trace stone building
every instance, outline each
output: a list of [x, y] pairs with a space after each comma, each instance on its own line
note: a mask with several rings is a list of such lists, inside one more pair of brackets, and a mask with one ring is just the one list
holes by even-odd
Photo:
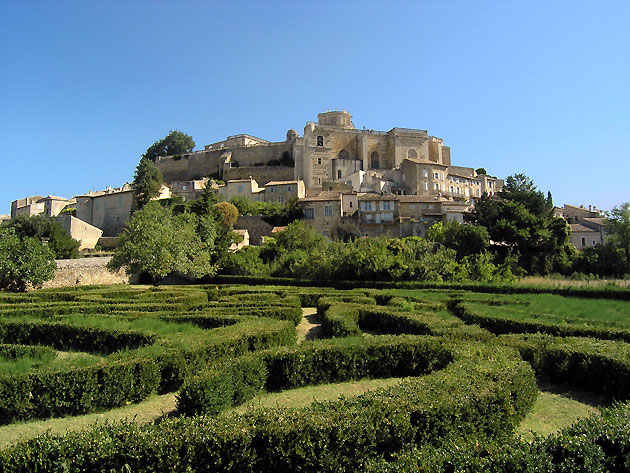
[[291, 181], [271, 181], [266, 183], [264, 187], [264, 200], [267, 202], [277, 202], [283, 205], [292, 199], [305, 197], [305, 188], [303, 180], [293, 180]]
[[75, 203], [75, 199], [67, 199], [60, 197], [50, 195], [46, 197], [36, 195], [12, 201], [11, 204], [11, 216], [12, 218], [18, 215], [24, 215], [28, 216], [43, 215], [50, 218], [58, 216], [63, 209]]
[[111, 237], [119, 235], [122, 231], [126, 222], [131, 218], [132, 213], [135, 209], [135, 201], [132, 186], [126, 182], [121, 188], [113, 188], [109, 187], [104, 191], [88, 192], [87, 194], [76, 196], [77, 204], [76, 217], [93, 226], [103, 230], [103, 237]]
[[[292, 170], [294, 180], [304, 180], [306, 195], [312, 195], [323, 190], [331, 190], [331, 184], [349, 184], [354, 192], [366, 192], [444, 196], [460, 199], [475, 199], [485, 192], [492, 194], [501, 190], [502, 181], [491, 176], [477, 175], [473, 168], [452, 166], [450, 149], [441, 138], [429, 135], [427, 130], [394, 127], [388, 131], [356, 129], [350, 114], [344, 111], [331, 111], [318, 114], [318, 122], [307, 122], [302, 138], [293, 128], [288, 131], [284, 142], [271, 142], [246, 134], [230, 136], [226, 140], [207, 145], [204, 150], [180, 156], [158, 157], [156, 164], [167, 182], [196, 179], [206, 176], [217, 176], [226, 179], [251, 177], [259, 182], [289, 179], [283, 178], [268, 179], [270, 171], [286, 176], [287, 171]], [[272, 164], [286, 164], [273, 168]]]

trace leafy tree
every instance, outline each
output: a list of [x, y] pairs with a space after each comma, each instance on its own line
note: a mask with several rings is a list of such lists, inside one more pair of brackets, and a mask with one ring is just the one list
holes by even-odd
[[485, 168], [481, 167], [475, 170], [475, 171], [477, 175], [487, 175], [487, 172]]
[[72, 238], [59, 223], [42, 215], [38, 215], [30, 217], [25, 215], [18, 215], [8, 222], [7, 226], [14, 229], [16, 234], [20, 238], [32, 237], [42, 241], [47, 241], [49, 249], [53, 252], [55, 259], [68, 259], [80, 257], [79, 252], [80, 242]]
[[612, 244], [621, 249], [622, 249], [625, 255], [626, 269], [625, 267], [626, 273], [630, 273], [630, 203], [626, 202], [619, 207], [614, 207], [612, 211], [609, 212], [605, 220], [606, 227], [605, 227], [610, 236], [610, 240]]
[[510, 252], [519, 256], [519, 265], [529, 273], [537, 273], [546, 274], [558, 268], [559, 265], [565, 266], [565, 258], [568, 253], [564, 248], [568, 245], [569, 230], [565, 220], [553, 216], [553, 204], [550, 194], [546, 197], [537, 189], [532, 180], [522, 174], [516, 174], [507, 178], [505, 187], [495, 200], [484, 194], [475, 204], [475, 208], [472, 214], [472, 221], [477, 224], [486, 227], [491, 240], [494, 244], [494, 251], [505, 256]]
[[191, 136], [177, 130], [171, 130], [167, 136], [151, 145], [147, 150], [142, 157], [150, 160], [154, 163], [158, 156], [164, 156], [179, 155], [191, 152], [195, 146], [195, 142]]
[[239, 214], [238, 209], [232, 204], [228, 202], [219, 202], [213, 206], [213, 211], [216, 213], [219, 220], [222, 224], [228, 227], [232, 227], [236, 224]]
[[163, 207], [158, 203], [150, 203], [142, 209], [136, 212], [119, 238], [119, 246], [107, 267], [111, 270], [117, 270], [124, 267], [129, 273], [147, 273], [155, 282], [173, 272], [178, 272], [198, 277], [215, 273], [216, 267], [211, 264], [210, 253], [213, 247], [213, 242], [201, 238], [198, 232], [199, 218], [193, 214], [187, 213], [173, 216], [171, 209]]
[[0, 289], [6, 289], [10, 291], [25, 291], [28, 284], [38, 287], [44, 282], [54, 277], [55, 264], [53, 252], [37, 238], [28, 236], [22, 237], [18, 236], [14, 228], [0, 227]]
[[439, 222], [430, 227], [427, 232], [427, 239], [441, 244], [456, 251], [458, 259], [486, 251], [489, 246], [489, 235], [485, 227], [476, 225], [463, 225], [454, 220], [450, 220], [445, 223]]
[[133, 184], [134, 195], [137, 203], [140, 209], [150, 201], [150, 200], [159, 195], [160, 189], [163, 184], [163, 178], [161, 173], [152, 160], [143, 156], [140, 161], [136, 169], [134, 176]]
[[203, 191], [202, 196], [198, 200], [191, 202], [190, 206], [190, 210], [199, 216], [203, 216], [211, 214], [213, 209], [214, 205], [220, 202], [222, 198], [222, 196], [216, 193], [216, 190], [212, 188], [208, 182]]
[[624, 255], [624, 251], [616, 246], [612, 242], [608, 242], [607, 244], [584, 248], [576, 255], [572, 270], [578, 273], [589, 274], [594, 274], [602, 276], [620, 276], [626, 272], [626, 267]]

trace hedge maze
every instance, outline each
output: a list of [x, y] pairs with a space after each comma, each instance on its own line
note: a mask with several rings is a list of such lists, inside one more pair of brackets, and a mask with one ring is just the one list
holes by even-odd
[[[626, 294], [600, 292], [578, 299], [571, 294], [506, 294], [502, 287], [481, 287], [367, 288], [289, 286], [285, 285], [230, 284], [149, 288], [118, 286], [46, 290], [20, 295], [0, 293], [0, 424], [82, 414], [144, 401], [151, 393], [177, 392], [177, 415], [143, 427], [126, 421], [55, 437], [47, 435], [0, 450], [0, 471], [132, 471], [231, 471], [630, 471], [630, 316]], [[567, 383], [620, 402], [600, 417], [582, 420], [558, 434], [527, 443], [512, 433], [536, 401], [538, 379]], [[400, 383], [354, 397], [313, 404], [305, 408], [251, 408], [239, 414], [234, 409], [261, 394], [354, 379], [402, 377]], [[297, 344], [296, 327], [302, 319], [302, 307], [316, 307], [326, 338]], [[580, 304], [570, 311], [563, 305]]]

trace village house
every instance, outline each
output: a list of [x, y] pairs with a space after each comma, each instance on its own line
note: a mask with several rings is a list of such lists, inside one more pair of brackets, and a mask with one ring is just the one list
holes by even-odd
[[86, 194], [76, 196], [77, 204], [76, 217], [89, 224], [102, 230], [104, 237], [111, 237], [119, 235], [122, 231], [126, 222], [131, 218], [132, 213], [136, 207], [132, 186], [126, 182], [124, 185], [118, 188], [113, 188], [109, 187], [103, 191], [91, 191]]

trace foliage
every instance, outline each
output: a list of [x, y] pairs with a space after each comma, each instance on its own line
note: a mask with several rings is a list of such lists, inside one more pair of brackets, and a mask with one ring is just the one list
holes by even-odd
[[427, 230], [427, 239], [441, 244], [456, 251], [458, 259], [468, 256], [483, 253], [489, 246], [490, 237], [485, 227], [481, 226], [461, 224], [454, 220], [450, 220], [445, 223], [439, 222], [435, 224]]
[[479, 169], [478, 167], [475, 171], [477, 175], [487, 175], [487, 172], [485, 168], [481, 167]]
[[615, 276], [622, 276], [626, 271], [626, 266], [624, 263], [624, 253], [623, 249], [618, 247], [611, 242], [607, 242], [606, 244], [583, 248], [575, 257], [572, 269], [576, 272], [586, 275]]
[[28, 236], [21, 237], [17, 235], [15, 229], [0, 226], [0, 289], [19, 292], [25, 291], [28, 284], [36, 287], [41, 286], [44, 282], [53, 278], [56, 267], [53, 252], [36, 238]]
[[283, 205], [276, 201], [268, 202], [256, 202], [240, 196], [237, 196], [231, 199], [231, 203], [237, 207], [240, 215], [262, 215], [263, 220], [273, 226], [285, 226], [304, 217], [303, 212], [299, 205], [299, 198], [292, 198]]
[[235, 206], [228, 202], [220, 202], [213, 205], [213, 210], [219, 218], [219, 220], [224, 226], [228, 227], [232, 227], [236, 224], [239, 214], [238, 210]]
[[553, 204], [550, 194], [546, 197], [537, 189], [532, 180], [522, 174], [517, 174], [508, 177], [504, 188], [498, 195], [498, 199], [491, 199], [486, 193], [476, 202], [472, 217], [473, 222], [486, 228], [494, 246], [494, 251], [505, 254], [509, 251], [518, 256], [520, 266], [529, 273], [547, 274], [567, 265], [566, 257], [569, 253], [564, 248], [568, 246], [569, 228], [564, 219], [553, 217]]
[[137, 166], [134, 176], [133, 184], [134, 195], [137, 203], [140, 208], [147, 204], [150, 200], [159, 195], [160, 189], [163, 184], [163, 179], [162, 174], [151, 159], [143, 156]]
[[177, 130], [172, 130], [166, 136], [149, 147], [142, 157], [150, 160], [154, 163], [158, 156], [168, 156], [179, 155], [191, 152], [195, 148], [195, 143], [191, 136]]
[[614, 207], [612, 211], [610, 211], [605, 221], [606, 225], [606, 229], [610, 236], [610, 239], [613, 245], [623, 250], [625, 257], [626, 265], [625, 269], [626, 273], [630, 273], [630, 202], [622, 203], [619, 207]]
[[65, 215], [76, 216], [76, 207], [74, 208], [65, 208], [60, 211], [59, 215]]
[[42, 215], [38, 215], [30, 217], [23, 215], [18, 215], [7, 223], [7, 227], [15, 229], [17, 236], [21, 238], [32, 237], [42, 241], [46, 241], [48, 246], [54, 255], [55, 259], [70, 259], [79, 257], [79, 250], [80, 242], [72, 238], [59, 223]]
[[[172, 211], [156, 203], [150, 203], [134, 214], [119, 239], [119, 246], [108, 266], [111, 270], [117, 270], [123, 267], [130, 273], [147, 273], [155, 282], [173, 272], [178, 272], [198, 277], [214, 273], [217, 269], [211, 264], [209, 251], [213, 248], [213, 242], [209, 239], [203, 240], [197, 232], [197, 226], [200, 225], [199, 218], [189, 213], [173, 216]], [[204, 228], [208, 227], [207, 221]]]

